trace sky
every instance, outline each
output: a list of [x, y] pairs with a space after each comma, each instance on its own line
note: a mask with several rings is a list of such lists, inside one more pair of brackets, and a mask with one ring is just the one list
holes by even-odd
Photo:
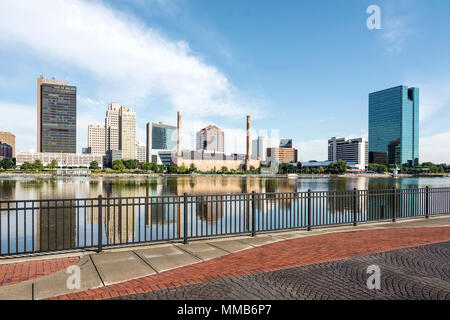
[[[183, 113], [183, 149], [195, 148], [195, 132], [209, 124], [215, 124], [225, 131], [225, 153], [245, 152], [245, 115], [252, 115], [252, 138], [267, 133], [275, 138], [292, 138], [302, 161], [327, 159], [327, 141], [331, 136], [368, 137], [368, 93], [403, 84], [420, 89], [420, 161], [450, 162], [450, 44], [448, 40], [450, 1], [446, 0], [328, 0], [213, 0], [38, 0], [0, 0], [0, 131], [9, 131], [16, 134], [16, 151], [34, 151], [36, 147], [36, 79], [41, 75], [67, 81], [77, 87], [77, 150], [87, 146], [87, 125], [103, 123], [108, 103], [117, 102], [137, 111], [137, 139], [145, 143], [145, 123], [160, 122], [176, 125], [176, 111]], [[370, 30], [365, 23], [370, 15], [366, 11], [371, 4], [380, 6], [381, 29]]]

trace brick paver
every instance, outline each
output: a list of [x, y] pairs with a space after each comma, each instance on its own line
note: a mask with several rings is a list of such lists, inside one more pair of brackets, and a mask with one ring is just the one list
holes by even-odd
[[62, 258], [31, 261], [27, 262], [4, 264], [0, 265], [0, 286], [12, 285], [27, 280], [33, 279], [63, 270], [71, 265], [75, 264], [79, 261], [79, 257], [70, 257], [68, 258]]
[[442, 242], [450, 241], [450, 227], [429, 227], [425, 228], [405, 228], [357, 231], [327, 234], [289, 240], [275, 243], [229, 255], [205, 262], [176, 269], [150, 276], [100, 288], [58, 297], [55, 299], [103, 299], [107, 296], [113, 297], [153, 291], [229, 278], [233, 278], [245, 275], [261, 273], [338, 260], [381, 252]]
[[[145, 293], [141, 293], [117, 298], [121, 300], [202, 300], [299, 300], [368, 300], [372, 299], [383, 300], [399, 299], [404, 300], [450, 300], [450, 242], [441, 243], [380, 253], [318, 264], [238, 277], [191, 285], [177, 287]], [[380, 288], [375, 290], [367, 288], [367, 266], [375, 265], [380, 268]]]

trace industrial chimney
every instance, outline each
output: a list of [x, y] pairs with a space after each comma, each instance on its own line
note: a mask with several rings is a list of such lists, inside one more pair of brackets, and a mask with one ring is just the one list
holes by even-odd
[[251, 118], [248, 114], [247, 119], [247, 132], [246, 151], [246, 156], [245, 165], [246, 171], [249, 171], [250, 167], [250, 132], [251, 122]]
[[177, 112], [177, 157], [180, 158], [182, 157], [181, 144], [181, 139], [182, 123], [182, 119], [181, 112]]

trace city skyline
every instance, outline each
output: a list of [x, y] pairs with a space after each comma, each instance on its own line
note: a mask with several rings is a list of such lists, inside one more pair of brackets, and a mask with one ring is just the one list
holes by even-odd
[[[446, 108], [449, 104], [450, 96], [446, 89], [450, 79], [447, 55], [448, 45], [443, 39], [444, 11], [423, 1], [410, 1], [407, 7], [379, 0], [383, 18], [382, 30], [368, 30], [365, 25], [367, 1], [351, 1], [347, 4], [326, 3], [319, 11], [315, 4], [287, 1], [284, 6], [275, 6], [275, 2], [267, 2], [251, 21], [262, 21], [270, 14], [279, 24], [256, 34], [246, 22], [245, 13], [253, 7], [250, 3], [214, 3], [202, 5], [207, 14], [217, 18], [216, 12], [237, 12], [230, 20], [205, 18], [195, 3], [164, 1], [160, 3], [151, 1], [145, 9], [135, 2], [102, 1], [94, 4], [84, 1], [69, 0], [65, 5], [51, 5], [58, 18], [46, 19], [26, 30], [19, 25], [23, 21], [28, 21], [31, 14], [41, 13], [45, 18], [51, 2], [43, 1], [39, 6], [31, 3], [27, 9], [16, 2], [6, 2], [1, 4], [15, 19], [2, 15], [0, 42], [4, 59], [0, 63], [0, 112], [9, 114], [12, 119], [0, 129], [16, 134], [17, 151], [28, 151], [36, 146], [35, 94], [31, 83], [43, 72], [48, 77], [54, 76], [77, 87], [77, 152], [87, 145], [87, 124], [102, 123], [103, 111], [109, 101], [120, 101], [137, 111], [137, 140], [145, 142], [145, 124], [150, 120], [172, 124], [176, 109], [184, 113], [183, 149], [195, 150], [195, 131], [211, 123], [217, 124], [224, 132], [227, 138], [225, 153], [237, 152], [245, 153], [245, 140], [244, 115], [251, 114], [253, 118], [252, 139], [257, 138], [260, 130], [279, 129], [282, 137], [292, 137], [299, 152], [299, 160], [326, 160], [327, 142], [330, 136], [368, 137], [368, 93], [402, 84], [421, 89], [420, 161], [450, 162], [450, 153], [438, 147], [450, 139], [446, 128], [450, 115]], [[143, 45], [139, 55], [132, 50], [110, 52], [111, 41], [127, 39], [131, 32], [139, 37], [125, 41], [133, 49], [139, 41]], [[102, 16], [107, 17], [108, 24], [120, 31], [113, 36], [101, 36], [99, 29], [105, 20], [89, 23]], [[166, 53], [166, 58], [151, 57], [149, 47], [160, 53]], [[177, 71], [166, 61], [177, 61], [184, 67]], [[251, 32], [255, 36], [242, 45], [242, 38]], [[134, 63], [124, 65], [120, 60], [124, 56]], [[182, 28], [176, 20], [182, 19], [189, 26]], [[88, 33], [82, 25], [95, 25]], [[440, 8], [450, 7], [447, 2], [440, 1]], [[348, 47], [338, 45], [336, 41], [348, 42]], [[325, 75], [328, 83], [326, 93], [323, 89]], [[205, 28], [211, 29], [211, 35], [201, 32]], [[62, 43], [53, 41], [63, 34]], [[217, 38], [211, 45], [205, 39]], [[41, 34], [33, 40], [29, 34]], [[98, 41], [92, 43], [87, 35]], [[229, 28], [231, 20], [236, 26]], [[409, 68], [413, 61], [416, 68]]]

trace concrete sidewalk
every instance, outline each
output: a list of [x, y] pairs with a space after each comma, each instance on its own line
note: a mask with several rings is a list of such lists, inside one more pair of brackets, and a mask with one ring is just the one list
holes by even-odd
[[101, 253], [90, 253], [82, 256], [77, 264], [81, 272], [81, 287], [77, 289], [69, 289], [66, 282], [70, 276], [67, 269], [49, 275], [15, 284], [0, 287], [0, 300], [19, 300], [44, 299], [74, 293], [140, 278], [189, 265], [221, 257], [233, 253], [281, 241], [297, 238], [330, 233], [379, 229], [450, 226], [450, 217], [444, 216], [427, 219], [420, 219], [402, 220], [395, 223], [391, 222], [364, 224], [357, 227], [346, 226], [316, 229], [309, 231], [297, 231], [263, 234], [252, 237], [247, 236], [193, 241], [188, 245], [176, 244], [153, 245], [145, 247], [133, 248], [111, 249]]

